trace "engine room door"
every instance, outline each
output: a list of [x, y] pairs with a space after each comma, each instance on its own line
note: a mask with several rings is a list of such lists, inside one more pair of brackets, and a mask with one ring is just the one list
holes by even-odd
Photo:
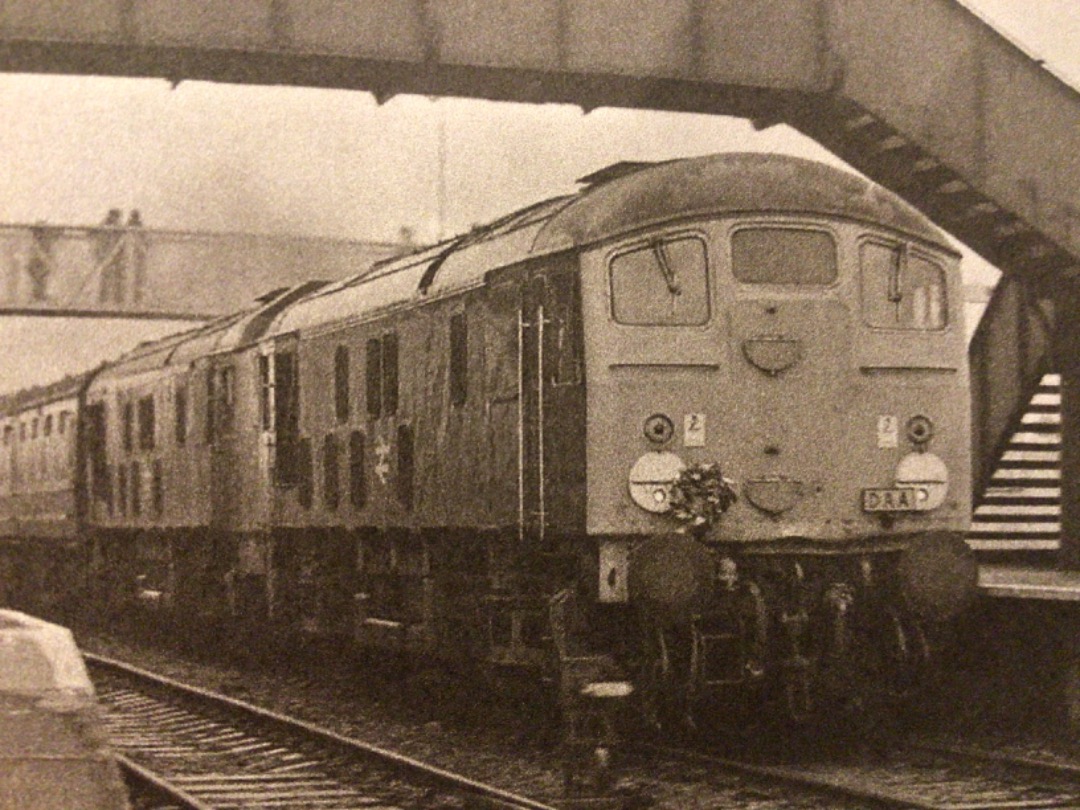
[[544, 484], [544, 456], [543, 452], [544, 430], [543, 416], [544, 404], [544, 330], [547, 325], [546, 302], [546, 284], [544, 278], [538, 276], [527, 280], [522, 291], [522, 304], [519, 313], [519, 529], [521, 541], [535, 547], [542, 547], [544, 543], [547, 517]]
[[585, 465], [584, 386], [581, 356], [579, 289], [575, 263], [566, 261], [533, 273], [523, 284], [519, 320], [519, 525], [521, 537], [527, 548], [538, 551], [549, 550], [552, 531], [570, 530], [584, 526]]

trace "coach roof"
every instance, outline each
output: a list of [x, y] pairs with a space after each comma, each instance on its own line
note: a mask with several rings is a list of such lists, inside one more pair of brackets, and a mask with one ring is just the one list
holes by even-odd
[[665, 222], [708, 216], [761, 212], [821, 214], [874, 223], [947, 248], [949, 243], [943, 233], [918, 211], [891, 192], [849, 172], [814, 161], [785, 155], [758, 153], [727, 153], [666, 162], [614, 173], [614, 178], [606, 181], [603, 171], [591, 177], [601, 180], [553, 216], [540, 231], [532, 248], [536, 254], [591, 244]]

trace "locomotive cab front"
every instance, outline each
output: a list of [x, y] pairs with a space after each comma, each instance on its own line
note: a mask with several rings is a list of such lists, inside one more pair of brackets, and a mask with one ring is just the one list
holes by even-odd
[[[903, 692], [925, 661], [925, 627], [960, 610], [973, 593], [974, 573], [962, 539], [969, 513], [968, 388], [958, 257], [931, 225], [892, 195], [837, 170], [792, 159], [729, 156], [698, 162], [697, 171], [679, 173], [661, 166], [594, 192], [588, 222], [600, 222], [605, 204], [633, 212], [640, 226], [582, 252], [581, 279], [587, 377], [587, 526], [597, 545], [596, 599], [603, 605], [627, 607], [643, 620], [642, 658], [656, 693], [683, 693], [689, 701], [751, 688], [781, 698], [794, 716], [811, 714], [833, 700], [864, 703], [866, 695]], [[649, 219], [664, 201], [683, 215]]]

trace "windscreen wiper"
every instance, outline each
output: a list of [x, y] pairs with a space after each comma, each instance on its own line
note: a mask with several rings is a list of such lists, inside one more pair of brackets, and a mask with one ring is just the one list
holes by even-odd
[[674, 271], [671, 266], [666, 253], [663, 241], [657, 241], [652, 244], [652, 249], [667, 286], [669, 293], [674, 296], [681, 294], [681, 289], [679, 285]]

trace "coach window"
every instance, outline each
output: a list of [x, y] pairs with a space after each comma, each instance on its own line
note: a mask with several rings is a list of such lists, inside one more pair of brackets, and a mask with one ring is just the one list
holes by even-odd
[[338, 451], [337, 440], [333, 434], [327, 434], [324, 440], [323, 457], [323, 489], [324, 503], [327, 509], [332, 511], [337, 509], [340, 501], [340, 484]]
[[617, 255], [610, 262], [610, 279], [613, 316], [618, 323], [643, 326], [702, 325], [709, 320], [709, 290], [705, 243], [695, 236], [654, 240]]
[[139, 516], [141, 513], [141, 502], [142, 490], [141, 471], [140, 466], [138, 462], [131, 462], [130, 479], [131, 491], [130, 495], [131, 511], [133, 516]]
[[112, 479], [113, 469], [111, 465], [105, 465], [103, 468], [103, 474], [99, 491], [101, 500], [104, 500], [107, 513], [110, 517], [114, 515], [114, 501]]
[[212, 368], [207, 370], [206, 381], [205, 440], [207, 444], [213, 443], [216, 436], [216, 416], [215, 412], [216, 392], [216, 371]]
[[234, 386], [233, 369], [230, 365], [217, 369], [210, 369], [208, 373], [207, 406], [207, 436], [208, 442], [213, 442], [218, 438], [232, 433], [234, 413]]
[[119, 464], [117, 473], [118, 512], [122, 516], [127, 515], [128, 493], [128, 484], [127, 469], [123, 464]]
[[140, 399], [138, 403], [139, 443], [139, 448], [145, 450], [153, 449], [155, 441], [155, 409], [153, 396], [147, 396]]
[[39, 422], [38, 418], [34, 417], [32, 421], [31, 426], [31, 439], [37, 439], [38, 436]]
[[451, 316], [449, 324], [449, 375], [450, 397], [451, 404], [457, 406], [463, 405], [467, 398], [468, 387], [467, 383], [468, 359], [467, 323], [464, 313], [458, 313]]
[[277, 352], [274, 357], [273, 365], [275, 453], [275, 481], [284, 486], [300, 483], [300, 472], [298, 451], [300, 406], [298, 362], [295, 352]]
[[836, 281], [838, 274], [837, 249], [832, 236], [825, 231], [776, 226], [744, 228], [736, 231], [731, 238], [732, 271], [735, 278], [742, 283], [790, 285], [827, 285]]
[[186, 443], [188, 428], [188, 419], [187, 388], [186, 384], [179, 384], [175, 391], [175, 441], [178, 446], [182, 446]]
[[67, 411], [62, 411], [59, 415], [57, 426], [58, 433], [62, 436], [65, 432], [67, 423], [70, 413]]
[[380, 340], [374, 338], [367, 340], [366, 349], [366, 392], [365, 390], [367, 413], [374, 418], [378, 418], [382, 411], [382, 357]]
[[368, 339], [366, 347], [366, 360], [365, 389], [368, 414], [375, 419], [383, 415], [392, 415], [396, 413], [398, 402], [398, 339], [396, 333], [387, 333], [380, 339]]
[[298, 442], [296, 453], [296, 464], [298, 472], [298, 500], [303, 509], [310, 509], [313, 502], [313, 471], [311, 441], [305, 438]]
[[112, 513], [111, 499], [112, 501], [111, 470], [107, 463], [106, 441], [107, 423], [106, 405], [102, 402], [86, 404], [84, 414], [86, 429], [86, 446], [93, 497], [98, 501], [106, 501], [109, 505], [109, 513]]
[[163, 473], [162, 463], [160, 459], [156, 459], [153, 463], [152, 468], [152, 503], [154, 514], [159, 517], [163, 514], [164, 508], [164, 496]]
[[232, 367], [223, 367], [219, 372], [216, 392], [217, 396], [217, 425], [221, 435], [231, 433], [233, 428], [234, 414], [234, 379]]
[[367, 490], [365, 456], [365, 434], [360, 431], [354, 431], [350, 434], [349, 443], [349, 472], [350, 502], [354, 508], [360, 509], [366, 505]]
[[45, 416], [43, 432], [45, 437], [50, 437], [52, 433], [53, 422], [53, 418], [51, 414]]
[[860, 260], [862, 275], [862, 302], [865, 321], [871, 327], [890, 329], [930, 331], [944, 329], [947, 317], [946, 282], [944, 271], [940, 266], [906, 246], [874, 240], [864, 242], [860, 247]]
[[131, 451], [133, 447], [133, 421], [134, 415], [132, 403], [128, 402], [123, 405], [123, 447], [125, 451]]
[[415, 465], [413, 433], [410, 425], [399, 425], [397, 432], [397, 464], [396, 487], [398, 499], [406, 510], [412, 510], [414, 501], [414, 487]]
[[335, 415], [338, 422], [343, 423], [347, 422], [350, 414], [349, 383], [349, 352], [347, 346], [338, 346], [335, 351], [334, 360], [334, 397]]
[[257, 358], [257, 371], [259, 384], [260, 422], [260, 428], [264, 431], [269, 431], [273, 429], [272, 409], [273, 405], [273, 382], [271, 374], [271, 359], [269, 355], [260, 354]]
[[385, 415], [395, 415], [398, 405], [399, 370], [398, 359], [398, 337], [396, 333], [387, 333], [383, 338], [382, 343], [383, 363], [383, 410]]

